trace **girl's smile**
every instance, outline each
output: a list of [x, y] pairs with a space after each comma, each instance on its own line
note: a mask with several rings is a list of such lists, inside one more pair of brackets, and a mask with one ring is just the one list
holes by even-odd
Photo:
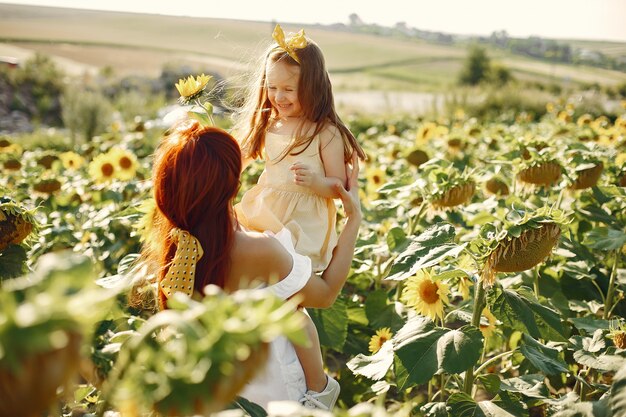
[[280, 61], [273, 63], [268, 63], [266, 71], [266, 86], [269, 100], [271, 104], [278, 113], [280, 118], [298, 117], [302, 115], [302, 109], [298, 97], [298, 87], [300, 72], [300, 66], [290, 65]]

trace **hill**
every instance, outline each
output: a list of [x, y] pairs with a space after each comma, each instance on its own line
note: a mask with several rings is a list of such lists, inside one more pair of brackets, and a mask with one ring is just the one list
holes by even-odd
[[[184, 63], [205, 71], [213, 71], [228, 77], [234, 76], [255, 63], [255, 59], [270, 41], [273, 23], [204, 18], [184, 17], [0, 4], [0, 54], [23, 58], [37, 51], [53, 56], [70, 73], [96, 72], [107, 66], [119, 75], [136, 74], [154, 76], [158, 74], [165, 63]], [[330, 26], [304, 26], [307, 34], [322, 47], [336, 89], [348, 91], [360, 90], [439, 91], [454, 82], [467, 52], [465, 46], [440, 44], [417, 39], [386, 37], [363, 33], [353, 33]], [[507, 66], [516, 78], [548, 83], [615, 85], [626, 82], [626, 74], [615, 70], [552, 63], [516, 55], [493, 48], [488, 51], [493, 60]], [[602, 47], [621, 51], [626, 49], [626, 44], [617, 43]], [[302, 25], [284, 24], [286, 30], [298, 30]], [[582, 41], [587, 48], [593, 48], [593, 42]]]

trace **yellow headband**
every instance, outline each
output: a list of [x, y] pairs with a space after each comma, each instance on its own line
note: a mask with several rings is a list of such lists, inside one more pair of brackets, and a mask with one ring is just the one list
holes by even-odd
[[197, 263], [203, 255], [203, 250], [198, 240], [188, 232], [175, 227], [170, 233], [177, 247], [174, 257], [167, 273], [159, 284], [164, 293], [168, 299], [173, 293], [178, 291], [183, 292], [189, 296], [193, 295], [195, 272]]
[[281, 48], [287, 52], [294, 60], [300, 64], [300, 61], [296, 53], [296, 49], [301, 49], [307, 46], [307, 41], [303, 29], [293, 36], [286, 40], [285, 35], [282, 29], [278, 23], [273, 32], [272, 36], [279, 46]]

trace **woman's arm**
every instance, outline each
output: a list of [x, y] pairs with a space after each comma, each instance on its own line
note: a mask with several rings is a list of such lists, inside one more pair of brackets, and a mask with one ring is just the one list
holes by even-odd
[[348, 182], [349, 190], [338, 184], [334, 188], [341, 199], [347, 219], [339, 238], [330, 263], [321, 276], [321, 278], [314, 273], [302, 290], [298, 293], [303, 299], [300, 304], [306, 307], [326, 308], [333, 304], [347, 279], [350, 269], [362, 216], [358, 192], [358, 175], [359, 171], [358, 158], [354, 153], [352, 160], [352, 167], [347, 169]]
[[339, 130], [334, 126], [329, 126], [320, 133], [320, 154], [326, 176], [321, 176], [312, 172], [308, 165], [300, 163], [296, 163], [291, 166], [291, 170], [294, 171], [294, 182], [299, 185], [307, 186], [317, 194], [326, 198], [338, 198], [340, 197], [336, 187], [338, 184], [345, 186], [347, 179], [346, 168], [344, 158], [344, 153], [343, 140]]

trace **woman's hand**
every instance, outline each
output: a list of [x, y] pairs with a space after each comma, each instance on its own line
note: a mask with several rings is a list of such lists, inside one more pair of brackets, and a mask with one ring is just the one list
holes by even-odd
[[359, 169], [359, 159], [355, 151], [352, 156], [350, 164], [346, 164], [346, 172], [348, 189], [344, 188], [341, 184], [335, 184], [335, 188], [340, 198], [341, 198], [345, 213], [347, 218], [357, 218], [360, 220], [362, 216], [359, 195], [358, 181]]

